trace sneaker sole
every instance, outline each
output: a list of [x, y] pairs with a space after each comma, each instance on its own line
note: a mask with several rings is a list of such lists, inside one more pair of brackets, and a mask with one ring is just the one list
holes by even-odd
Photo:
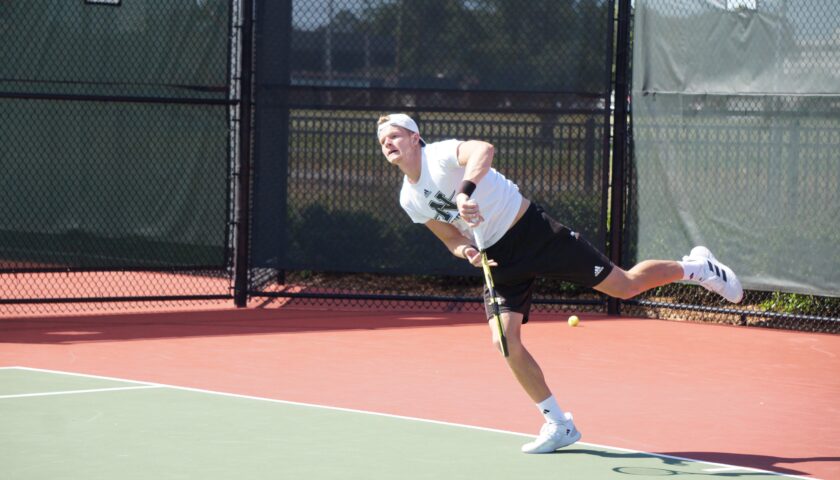
[[576, 430], [573, 436], [569, 438], [570, 441], [561, 443], [551, 449], [544, 448], [535, 448], [531, 450], [526, 450], [523, 446], [522, 452], [529, 454], [540, 454], [551, 453], [559, 449], [564, 448], [578, 442], [582, 437], [581, 433]]

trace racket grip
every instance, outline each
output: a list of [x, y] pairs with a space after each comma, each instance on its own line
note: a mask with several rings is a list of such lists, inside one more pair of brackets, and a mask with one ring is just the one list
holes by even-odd
[[495, 314], [495, 320], [497, 324], [496, 328], [499, 333], [499, 338], [501, 350], [502, 355], [506, 358], [509, 357], [509, 349], [507, 344], [507, 340], [501, 321], [500, 314]]
[[483, 236], [480, 230], [480, 228], [474, 228], [473, 230], [473, 234], [479, 251], [484, 251], [485, 249], [485, 245], [483, 240]]

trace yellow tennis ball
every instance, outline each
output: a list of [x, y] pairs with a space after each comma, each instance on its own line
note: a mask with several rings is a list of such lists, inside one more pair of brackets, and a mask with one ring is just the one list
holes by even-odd
[[578, 326], [580, 319], [575, 315], [573, 315], [568, 318], [568, 322], [569, 326], [574, 327]]

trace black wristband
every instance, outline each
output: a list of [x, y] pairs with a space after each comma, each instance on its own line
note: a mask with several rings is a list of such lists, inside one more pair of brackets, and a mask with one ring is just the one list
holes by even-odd
[[472, 195], [477, 185], [471, 181], [467, 180], [463, 180], [460, 185], [459, 193], [465, 193], [469, 198]]

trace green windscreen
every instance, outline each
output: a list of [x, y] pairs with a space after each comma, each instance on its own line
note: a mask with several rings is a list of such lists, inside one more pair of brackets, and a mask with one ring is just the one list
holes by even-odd
[[163, 0], [123, 0], [112, 5], [87, 1], [40, 0], [33, 2], [0, 2], [0, 167], [0, 268], [217, 266], [225, 263], [228, 224], [230, 36], [231, 10], [227, 0], [173, 1]]
[[629, 220], [630, 237], [628, 262], [649, 258], [679, 258], [696, 245], [705, 245], [737, 271], [746, 288], [829, 295], [839, 292], [840, 232], [836, 225], [840, 214], [840, 46], [840, 5], [829, 0], [725, 2], [714, 1], [640, 0], [635, 2], [634, 65], [632, 100], [635, 161]]

